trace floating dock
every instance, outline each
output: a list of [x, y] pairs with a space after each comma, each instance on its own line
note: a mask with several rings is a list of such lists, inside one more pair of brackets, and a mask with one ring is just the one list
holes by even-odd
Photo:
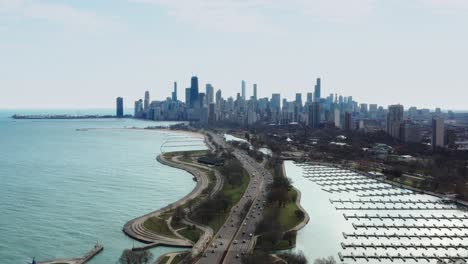
[[417, 262], [420, 260], [424, 260], [428, 262], [432, 260], [443, 261], [445, 260], [453, 263], [460, 260], [468, 260], [468, 256], [462, 256], [458, 254], [454, 256], [451, 256], [447, 254], [443, 256], [439, 256], [435, 254], [431, 255], [427, 255], [423, 254], [419, 255], [414, 255], [410, 253], [409, 255], [404, 255], [400, 254], [394, 255], [389, 255], [388, 253], [385, 255], [376, 255], [378, 254], [370, 255], [362, 254], [358, 255], [354, 255], [352, 252], [350, 255], [343, 255], [339, 252], [339, 257], [342, 262], [346, 259], [351, 259], [355, 261], [359, 259], [365, 259], [367, 262], [371, 259], [378, 260], [379, 262], [383, 260], [389, 260], [393, 262], [395, 260], [401, 260], [404, 262], [407, 260], [413, 260]]

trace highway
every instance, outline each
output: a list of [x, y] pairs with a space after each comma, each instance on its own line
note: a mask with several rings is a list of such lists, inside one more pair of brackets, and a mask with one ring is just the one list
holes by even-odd
[[[232, 207], [231, 211], [225, 223], [219, 230], [203, 253], [202, 256], [197, 263], [203, 264], [224, 263], [241, 263], [241, 256], [253, 249], [253, 240], [256, 226], [261, 219], [266, 197], [266, 190], [267, 186], [272, 180], [272, 175], [260, 164], [240, 150], [234, 148], [233, 154], [242, 164], [250, 176], [250, 181], [246, 191], [238, 203]], [[221, 135], [210, 133], [217, 144], [227, 148], [227, 145]], [[248, 205], [248, 211], [247, 215], [242, 215], [243, 209]]]

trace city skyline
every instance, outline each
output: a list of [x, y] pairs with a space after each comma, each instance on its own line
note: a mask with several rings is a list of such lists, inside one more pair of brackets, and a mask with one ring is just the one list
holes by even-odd
[[11, 0], [0, 2], [0, 56], [3, 62], [0, 66], [0, 108], [112, 108], [114, 101], [109, 99], [118, 95], [132, 101], [140, 97], [139, 91], [148, 90], [157, 98], [165, 98], [176, 80], [179, 85], [180, 98], [183, 98], [183, 88], [188, 87], [186, 76], [194, 74], [200, 76], [200, 89], [208, 82], [216, 89], [222, 89], [226, 98], [240, 92], [240, 80], [247, 81], [247, 94], [251, 93], [251, 85], [258, 84], [258, 98], [281, 92], [283, 98], [292, 99], [298, 91], [304, 95], [314, 90], [315, 75], [323, 78], [322, 95], [333, 93], [352, 95], [360, 101], [387, 106], [399, 103], [409, 106], [458, 110], [468, 110], [464, 98], [468, 98], [468, 77], [464, 71], [468, 55], [464, 48], [468, 45], [468, 4], [464, 1], [413, 0], [396, 2], [360, 0], [350, 2], [335, 0], [290, 1], [287, 5], [278, 1], [211, 1], [116, 0], [110, 3], [55, 1]]

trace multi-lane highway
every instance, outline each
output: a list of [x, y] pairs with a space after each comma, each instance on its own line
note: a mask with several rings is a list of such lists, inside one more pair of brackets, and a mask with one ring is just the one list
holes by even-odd
[[[272, 176], [262, 165], [258, 163], [241, 150], [235, 149], [232, 154], [240, 161], [250, 176], [250, 181], [246, 191], [240, 200], [232, 209], [224, 225], [219, 229], [217, 233], [203, 253], [202, 256], [197, 263], [203, 264], [226, 263], [241, 263], [241, 256], [253, 249], [253, 240], [256, 227], [261, 218], [266, 198], [266, 187], [272, 180]], [[217, 144], [227, 148], [222, 135], [210, 133]], [[248, 207], [248, 212], [245, 214], [244, 208]]]

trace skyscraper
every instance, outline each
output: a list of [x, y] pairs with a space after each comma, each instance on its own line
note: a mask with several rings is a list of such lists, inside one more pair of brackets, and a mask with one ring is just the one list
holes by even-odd
[[318, 102], [313, 102], [310, 108], [309, 109], [308, 118], [309, 122], [308, 122], [310, 127], [314, 128], [318, 128], [320, 123], [320, 118], [321, 114], [320, 103]]
[[302, 94], [300, 93], [296, 93], [295, 100], [295, 102], [298, 107], [302, 107]]
[[386, 130], [387, 128], [387, 134], [395, 138], [400, 138], [400, 130], [403, 120], [403, 115], [404, 109], [402, 105], [398, 104], [399, 105], [393, 105], [389, 106], [389, 111], [387, 115], [387, 125]]
[[222, 97], [222, 93], [221, 89], [218, 89], [216, 93], [216, 104], [219, 104], [221, 101]]
[[313, 93], [310, 92], [308, 93], [307, 94], [306, 104], [310, 105], [311, 103], [312, 105], [313, 99]]
[[123, 117], [124, 114], [123, 109], [123, 99], [122, 97], [118, 97], [116, 100], [116, 116], [119, 118]]
[[257, 84], [254, 84], [253, 87], [253, 96], [254, 100], [257, 100]]
[[143, 108], [143, 101], [144, 100], [140, 99], [136, 101], [135, 100], [134, 111], [134, 116], [138, 118], [142, 116]]
[[246, 98], [246, 83], [243, 79], [242, 82], [242, 92], [241, 97], [244, 101]]
[[149, 91], [147, 91], [145, 92], [144, 103], [144, 111], [147, 111], [149, 107], [150, 99]]
[[347, 130], [351, 130], [352, 128], [352, 116], [350, 112], [345, 112], [344, 119], [344, 129]]
[[441, 116], [434, 116], [432, 120], [432, 144], [433, 148], [440, 147], [444, 147], [445, 139], [445, 121], [443, 117]]
[[172, 94], [172, 101], [177, 101], [177, 82], [174, 82], [174, 86]]
[[191, 99], [190, 101], [191, 95], [191, 88], [186, 88], [185, 91], [185, 103], [187, 107], [190, 107], [191, 105]]
[[314, 102], [319, 102], [321, 97], [321, 79], [319, 78], [317, 78], [314, 92]]
[[274, 94], [272, 94], [271, 103], [272, 112], [273, 111], [278, 112], [281, 110], [281, 95], [278, 93]]
[[214, 89], [212, 85], [210, 84], [206, 84], [206, 104], [209, 105], [214, 102]]
[[338, 108], [336, 104], [333, 111], [334, 123], [334, 124], [336, 128], [340, 128], [341, 126], [341, 122], [340, 117], [341, 119], [341, 113], [339, 107]]
[[196, 107], [203, 108], [204, 108], [206, 102], [206, 98], [205, 93], [199, 93], [198, 102], [198, 106]]
[[197, 76], [193, 76], [191, 79], [190, 96], [190, 104], [191, 108], [194, 108], [195, 105], [198, 101], [199, 91], [198, 84], [198, 80]]

